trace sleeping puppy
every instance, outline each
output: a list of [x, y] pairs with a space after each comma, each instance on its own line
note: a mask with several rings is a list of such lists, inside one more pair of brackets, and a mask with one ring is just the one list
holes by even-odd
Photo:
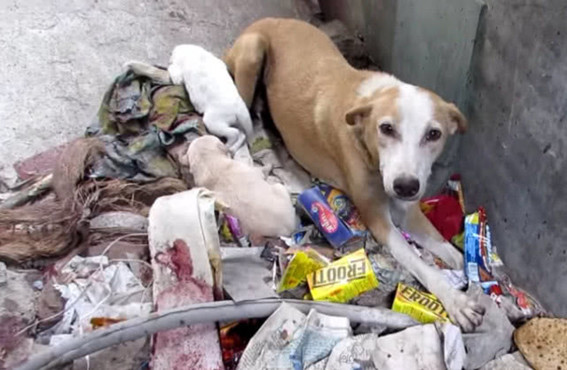
[[238, 218], [245, 233], [271, 237], [288, 236], [295, 230], [296, 224], [295, 212], [289, 195], [284, 186], [280, 184], [271, 184], [266, 181], [260, 169], [255, 168], [238, 161], [231, 159], [226, 147], [219, 139], [213, 136], [208, 135], [198, 138], [192, 142], [182, 163], [189, 165], [196, 186], [203, 187], [213, 191], [218, 199], [229, 207], [228, 213]]
[[226, 139], [226, 143], [232, 155], [245, 144], [247, 138], [251, 138], [253, 127], [249, 112], [244, 102], [240, 96], [224, 62], [200, 46], [192, 45], [180, 45], [175, 47], [172, 53], [168, 70], [171, 81], [175, 84], [184, 84], [192, 103], [197, 111], [203, 115], [203, 121], [208, 131], [215, 135]]
[[224, 138], [233, 156], [238, 150], [240, 159], [245, 162], [252, 163], [250, 156], [243, 144], [246, 140], [251, 138], [253, 127], [249, 112], [238, 92], [224, 62], [200, 46], [192, 45], [180, 45], [175, 47], [170, 58], [170, 64], [167, 71], [149, 64], [137, 61], [130, 61], [124, 64], [124, 68], [142, 76], [146, 76], [156, 83], [184, 85], [188, 93], [192, 104], [199, 113], [204, 115], [203, 121], [208, 131], [216, 136]]

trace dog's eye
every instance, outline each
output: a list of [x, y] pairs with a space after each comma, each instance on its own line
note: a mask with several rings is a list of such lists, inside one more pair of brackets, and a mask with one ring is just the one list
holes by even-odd
[[394, 136], [395, 132], [393, 127], [392, 124], [388, 123], [383, 123], [381, 124], [380, 124], [379, 128], [382, 134], [386, 135], [387, 136]]
[[427, 133], [425, 139], [428, 141], [436, 141], [440, 138], [442, 134], [440, 130], [436, 129], [430, 129]]

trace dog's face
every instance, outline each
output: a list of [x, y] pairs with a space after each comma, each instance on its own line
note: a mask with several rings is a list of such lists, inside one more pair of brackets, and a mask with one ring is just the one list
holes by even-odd
[[391, 197], [409, 201], [417, 200], [423, 195], [432, 165], [441, 153], [448, 137], [456, 132], [464, 132], [466, 128], [466, 119], [454, 104], [448, 103], [430, 91], [404, 83], [398, 83], [362, 98], [359, 103], [346, 113], [345, 119], [348, 124], [353, 126], [363, 150], [366, 154], [369, 164], [380, 172], [386, 193]]

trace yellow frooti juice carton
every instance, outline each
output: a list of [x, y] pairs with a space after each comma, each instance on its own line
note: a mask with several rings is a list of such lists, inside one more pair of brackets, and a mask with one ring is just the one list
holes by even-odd
[[363, 248], [355, 252], [351, 253], [308, 275], [307, 280], [313, 300], [320, 301], [327, 301], [343, 303], [347, 302], [357, 296], [378, 286], [378, 281]]
[[448, 315], [441, 303], [434, 295], [420, 291], [412, 287], [399, 283], [397, 289], [392, 309], [394, 311], [406, 314], [418, 321], [422, 323], [431, 323], [437, 321], [450, 322]]
[[292, 289], [305, 282], [309, 273], [311, 273], [323, 267], [329, 263], [329, 261], [314, 250], [310, 249], [306, 249], [308, 250], [295, 252], [283, 274], [276, 292], [280, 293], [286, 290]]

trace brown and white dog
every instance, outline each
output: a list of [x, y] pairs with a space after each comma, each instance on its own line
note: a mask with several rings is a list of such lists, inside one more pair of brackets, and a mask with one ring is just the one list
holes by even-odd
[[313, 175], [334, 185], [347, 193], [359, 210], [364, 221], [376, 239], [390, 248], [394, 257], [403, 265], [426, 287], [441, 300], [452, 319], [467, 331], [471, 331], [482, 322], [484, 310], [479, 304], [450, 286], [439, 271], [423, 262], [410, 248], [396, 225], [410, 232], [419, 244], [433, 252], [454, 268], [461, 269], [463, 265], [463, 256], [437, 232], [420, 210], [418, 201], [424, 192], [432, 164], [441, 152], [448, 136], [466, 130], [466, 119], [454, 104], [448, 103], [431, 91], [405, 83], [388, 74], [354, 69], [347, 62], [329, 38], [313, 26], [299, 20], [267, 18], [254, 23], [245, 30], [226, 54], [225, 61], [247, 106], [251, 106], [257, 82], [261, 79], [265, 85], [269, 107], [274, 121], [291, 155]]

